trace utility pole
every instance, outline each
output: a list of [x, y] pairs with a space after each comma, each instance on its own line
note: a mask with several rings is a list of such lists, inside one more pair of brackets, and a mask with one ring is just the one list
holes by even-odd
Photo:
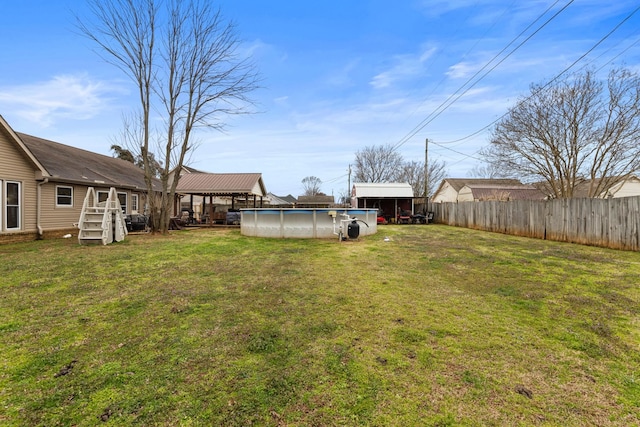
[[428, 146], [429, 140], [427, 137], [425, 140], [425, 153], [424, 176], [424, 211], [426, 216], [428, 209], [428, 185], [429, 181], [428, 162]]
[[348, 174], [348, 193], [347, 191], [348, 197], [348, 202], [349, 208], [351, 205], [351, 197], [352, 192], [351, 185], [351, 166], [349, 163]]

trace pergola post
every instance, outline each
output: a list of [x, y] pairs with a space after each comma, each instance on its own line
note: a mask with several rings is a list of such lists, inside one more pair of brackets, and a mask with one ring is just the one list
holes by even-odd
[[209, 218], [208, 223], [211, 227], [213, 224], [213, 196], [211, 195], [209, 195]]
[[178, 216], [179, 210], [178, 212], [179, 205], [180, 195], [176, 193], [174, 194], [173, 207], [173, 217]]

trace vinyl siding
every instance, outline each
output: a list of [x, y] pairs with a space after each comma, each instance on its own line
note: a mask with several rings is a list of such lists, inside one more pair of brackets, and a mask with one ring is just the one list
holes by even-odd
[[[74, 182], [81, 159], [95, 160], [102, 169], [113, 166], [108, 173], [118, 179], [116, 185], [138, 185], [142, 172], [136, 167], [125, 162], [48, 141], [44, 141], [34, 137], [17, 135], [21, 140], [16, 140], [11, 129], [0, 115], [0, 200], [0, 243], [36, 239], [39, 235], [38, 225], [41, 225], [42, 237], [53, 236], [61, 230], [72, 230], [79, 220], [83, 203], [87, 190], [87, 185], [66, 183]], [[5, 230], [5, 182], [18, 182], [20, 186], [20, 228], [13, 230]], [[63, 154], [58, 153], [56, 158], [67, 163], [63, 164], [70, 176], [51, 174], [59, 178], [50, 178], [50, 182], [44, 182], [41, 177], [40, 165], [51, 172], [46, 164], [42, 163], [44, 158], [55, 167], [59, 167], [44, 150], [48, 146], [60, 149]], [[56, 206], [56, 187], [60, 185], [73, 188], [73, 206]], [[127, 194], [127, 214], [131, 209], [131, 193], [139, 195], [139, 210], [143, 210], [145, 203], [144, 190], [118, 190], [118, 192]], [[34, 151], [30, 149], [31, 153], [24, 151], [20, 144], [26, 137], [30, 138], [30, 142], [39, 150], [42, 157], [35, 161], [29, 155]], [[108, 186], [97, 190], [109, 191], [108, 184], [102, 184]], [[40, 208], [40, 224], [38, 224], [38, 208]], [[64, 152], [70, 154], [64, 157]], [[81, 179], [86, 179], [83, 174]], [[92, 180], [89, 185], [94, 185]]]
[[0, 179], [2, 182], [2, 194], [4, 198], [5, 192], [4, 183], [7, 181], [16, 181], [21, 183], [20, 230], [5, 231], [4, 226], [4, 217], [6, 213], [4, 210], [4, 199], [0, 204], [2, 207], [0, 226], [0, 234], [16, 232], [31, 232], [36, 231], [36, 197], [37, 185], [35, 179], [35, 168], [32, 163], [24, 154], [4, 128], [0, 127]]
[[[41, 202], [41, 225], [44, 230], [51, 230], [69, 228], [78, 222], [86, 191], [86, 187], [75, 185], [62, 184], [53, 182], [42, 185]], [[73, 189], [73, 206], [63, 206], [65, 207], [56, 206], [56, 187], [59, 185], [71, 186]]]
[[622, 197], [631, 197], [640, 195], [640, 183], [637, 179], [633, 179], [626, 182], [621, 186], [615, 189], [615, 192], [613, 197], [617, 198]]
[[445, 182], [445, 183], [438, 193], [433, 197], [431, 201], [435, 203], [448, 202], [454, 202], [458, 201], [458, 194], [455, 190], [450, 184]]
[[[78, 223], [88, 187], [80, 185], [74, 185], [51, 182], [43, 185], [42, 194], [41, 223], [44, 230], [49, 230], [64, 229], [72, 227]], [[56, 187], [59, 185], [69, 186], [73, 187], [73, 206], [56, 206]], [[131, 210], [131, 191], [116, 189], [120, 193], [127, 193], [127, 215]], [[139, 208], [143, 208], [144, 199], [141, 193], [133, 193], [139, 195]], [[110, 188], [94, 187], [96, 192], [101, 191], [108, 192]]]

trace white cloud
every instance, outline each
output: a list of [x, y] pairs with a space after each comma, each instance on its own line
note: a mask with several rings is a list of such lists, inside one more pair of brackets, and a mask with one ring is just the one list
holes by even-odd
[[61, 75], [54, 77], [50, 80], [36, 83], [0, 88], [0, 109], [13, 111], [17, 115], [30, 122], [36, 123], [42, 127], [47, 127], [62, 119], [85, 120], [94, 117], [107, 108], [111, 97], [114, 92], [124, 93], [122, 88], [106, 82], [94, 81], [85, 75]]
[[288, 100], [289, 102], [289, 96], [282, 96], [274, 99], [274, 104], [282, 106], [287, 106], [289, 105]]
[[354, 70], [356, 70], [360, 62], [358, 58], [350, 60], [340, 69], [335, 72], [329, 77], [328, 82], [331, 86], [338, 87], [345, 87], [349, 86], [353, 84], [351, 75]]
[[425, 64], [433, 55], [437, 50], [435, 47], [423, 46], [420, 53], [414, 54], [396, 55], [391, 62], [395, 63], [388, 70], [378, 74], [371, 79], [370, 85], [376, 89], [386, 88], [392, 86], [395, 82], [423, 74], [425, 70]]
[[423, 0], [419, 2], [420, 7], [427, 16], [436, 17], [461, 9], [474, 8], [477, 14], [479, 8], [480, 9], [491, 6], [499, 6], [503, 3], [499, 0], [458, 0], [454, 1], [448, 0]]
[[459, 79], [468, 77], [478, 70], [477, 64], [472, 64], [468, 62], [460, 62], [449, 67], [448, 71], [444, 74], [453, 79]]
[[279, 56], [283, 55], [282, 52], [278, 52], [278, 49], [274, 46], [265, 42], [260, 39], [256, 39], [252, 41], [244, 44], [243, 44], [239, 52], [239, 58], [260, 58], [272, 56]]

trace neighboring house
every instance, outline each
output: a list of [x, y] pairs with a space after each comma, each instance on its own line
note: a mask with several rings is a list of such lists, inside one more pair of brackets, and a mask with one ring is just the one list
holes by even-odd
[[614, 198], [640, 196], [640, 179], [635, 176], [631, 176], [631, 177], [620, 183], [613, 186], [607, 193], [602, 195], [603, 198], [608, 197]]
[[295, 208], [297, 203], [297, 199], [290, 194], [286, 196], [278, 196], [272, 193], [267, 193], [267, 201], [270, 207], [291, 208]]
[[299, 196], [295, 207], [300, 208], [327, 208], [335, 206], [334, 196], [322, 195], [317, 195], [313, 196]]
[[192, 167], [183, 165], [181, 175], [187, 173], [208, 173], [205, 171], [203, 171], [193, 168]]
[[544, 200], [546, 197], [544, 193], [538, 189], [530, 185], [486, 185], [468, 184], [461, 188], [458, 194], [457, 202], [470, 201], [487, 201], [491, 200], [498, 201], [527, 200]]
[[410, 212], [414, 215], [414, 197], [413, 190], [410, 184], [406, 183], [355, 183], [352, 188], [351, 201], [352, 208], [369, 208], [378, 209], [383, 216], [388, 220], [395, 217], [401, 212]]
[[[609, 190], [598, 196], [598, 198], [618, 198], [625, 197], [640, 196], [640, 179], [634, 175], [625, 180], [612, 186]], [[589, 197], [589, 189], [592, 182], [591, 180], [586, 180], [576, 185], [574, 189], [573, 196], [575, 198], [585, 198]], [[553, 193], [548, 190], [548, 184], [542, 183], [537, 185], [542, 191], [548, 194]], [[600, 179], [596, 179], [593, 183], [597, 185]]]
[[87, 189], [93, 186], [99, 197], [106, 198], [111, 187], [115, 188], [125, 214], [142, 212], [146, 203], [146, 188], [143, 171], [132, 163], [17, 132], [0, 116], [0, 242], [28, 240], [79, 232], [75, 226], [78, 221]]
[[[485, 179], [463, 178], [445, 178], [440, 184], [438, 188], [429, 201], [433, 203], [452, 202], [462, 201], [459, 198], [460, 191], [466, 186], [470, 188], [493, 187], [492, 191], [498, 191], [497, 188], [501, 187], [505, 188], [521, 186], [523, 185], [518, 179]], [[465, 199], [472, 200], [474, 199], [466, 195]]]

